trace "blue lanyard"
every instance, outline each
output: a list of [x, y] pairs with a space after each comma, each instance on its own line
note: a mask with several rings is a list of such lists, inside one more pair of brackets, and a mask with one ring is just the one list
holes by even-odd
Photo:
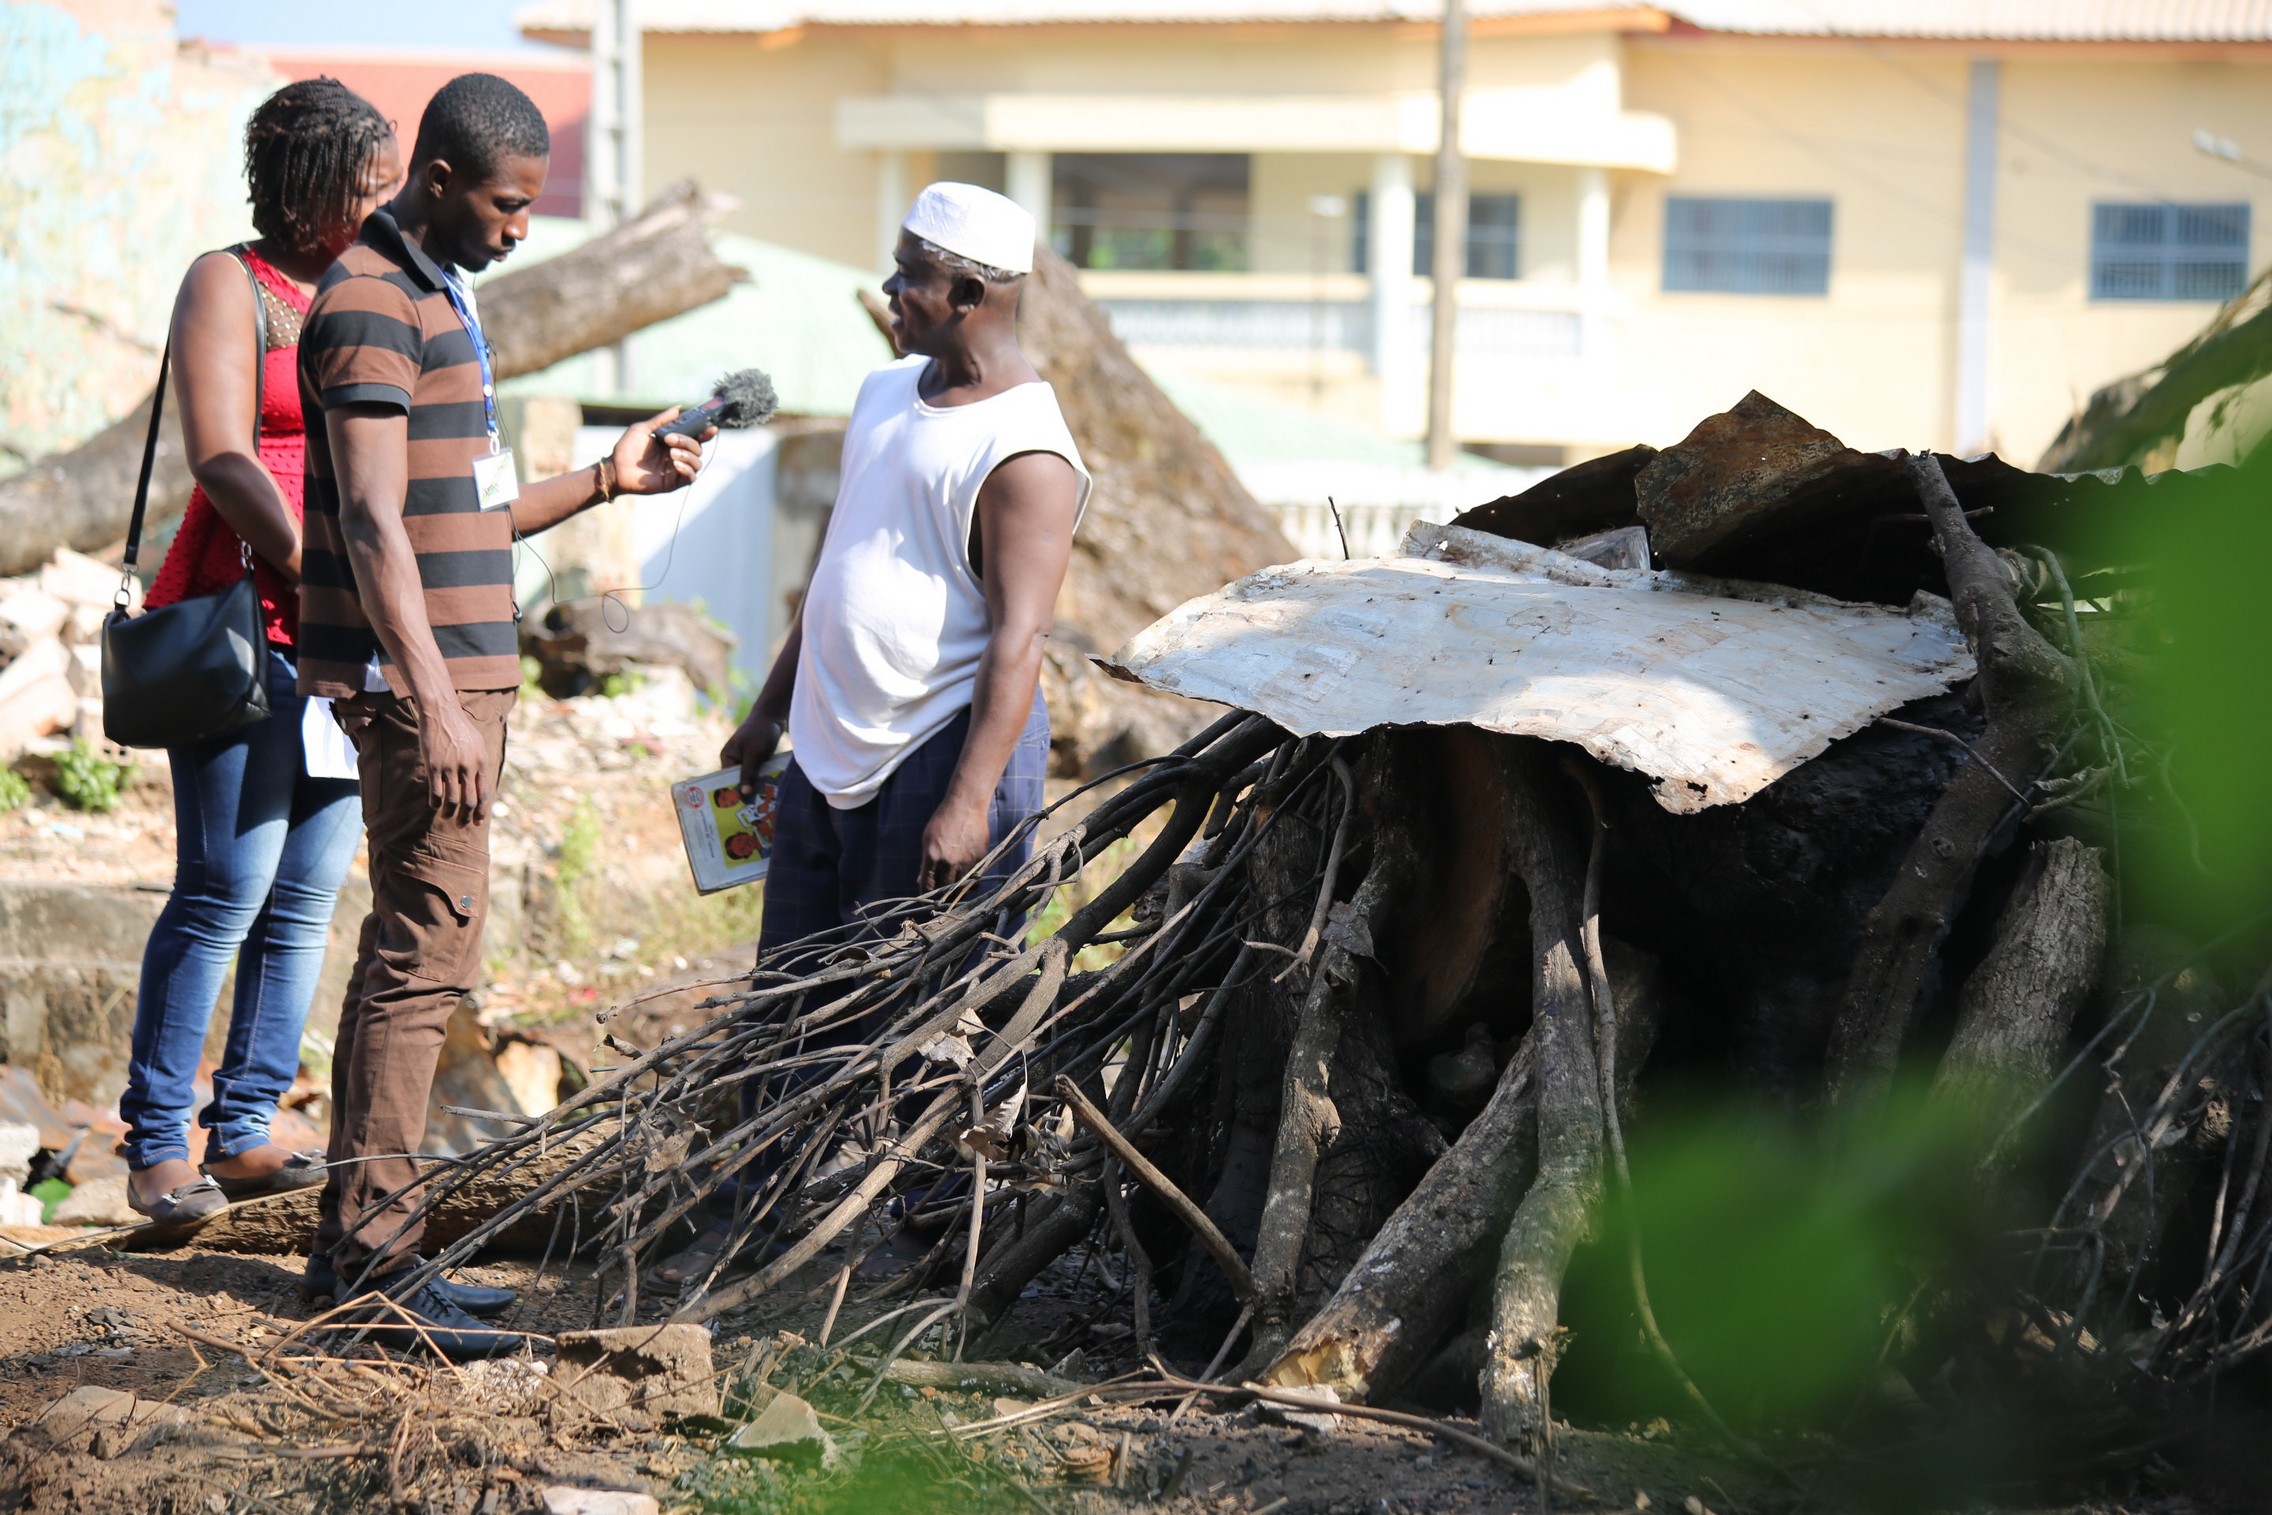
[[490, 350], [476, 315], [456, 277], [444, 272], [445, 293], [469, 336], [475, 351], [481, 375], [487, 433], [492, 453], [498, 451], [501, 433], [496, 402]]

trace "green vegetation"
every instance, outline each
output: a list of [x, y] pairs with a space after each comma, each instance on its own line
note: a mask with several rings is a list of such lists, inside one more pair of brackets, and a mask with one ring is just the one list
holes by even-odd
[[647, 683], [647, 674], [636, 668], [627, 668], [602, 676], [597, 687], [597, 693], [603, 697], [612, 699], [635, 693]]
[[70, 748], [55, 758], [55, 788], [60, 798], [74, 809], [99, 813], [115, 808], [121, 791], [132, 779], [134, 768], [132, 764], [121, 764], [102, 755], [83, 738], [74, 738]]
[[11, 770], [0, 769], [0, 814], [11, 812], [28, 802], [31, 794], [30, 784], [23, 776]]
[[74, 1191], [74, 1186], [61, 1178], [49, 1178], [32, 1185], [26, 1192], [41, 1203], [43, 1224], [51, 1221], [56, 1207]]
[[1005, 1485], [1000, 1476], [966, 1464], [959, 1475], [947, 1471], [941, 1458], [901, 1445], [875, 1448], [842, 1472], [827, 1474], [801, 1473], [751, 1459], [720, 1458], [697, 1473], [699, 1507], [714, 1515], [972, 1515], [1028, 1509]]
[[597, 811], [587, 797], [580, 800], [558, 842], [556, 884], [558, 948], [571, 957], [589, 950], [595, 940], [593, 892], [599, 884], [602, 831]]

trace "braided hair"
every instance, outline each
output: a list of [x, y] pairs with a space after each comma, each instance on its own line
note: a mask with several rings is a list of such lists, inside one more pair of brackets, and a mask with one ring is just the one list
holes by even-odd
[[256, 107], [246, 128], [245, 165], [253, 223], [261, 235], [298, 251], [319, 246], [328, 232], [346, 223], [350, 231], [367, 166], [393, 134], [393, 127], [377, 108], [333, 78], [321, 77], [286, 84]]

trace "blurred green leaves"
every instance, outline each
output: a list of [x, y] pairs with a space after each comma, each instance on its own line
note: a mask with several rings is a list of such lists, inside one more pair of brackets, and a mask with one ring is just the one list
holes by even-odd
[[2205, 475], [2155, 509], [2148, 500], [2124, 514], [2110, 536], [2122, 560], [2145, 567], [2147, 588], [2134, 609], [2143, 620], [2120, 719], [2135, 719], [2148, 743], [2159, 749], [2168, 781], [2135, 834], [2142, 846], [2129, 871], [2144, 891], [2142, 914], [2204, 934], [2263, 908], [2272, 898], [2272, 784], [2267, 777], [2272, 745], [2272, 467], [2261, 461], [2241, 470]]
[[[1656, 1108], [1633, 1136], [1634, 1215], [1640, 1226], [1650, 1289], [1661, 1324], [1688, 1372], [1730, 1418], [1754, 1425], [1833, 1425], [1877, 1377], [1902, 1304], [1915, 1296], [1919, 1279], [1952, 1277], [1978, 1251], [1987, 1223], [1972, 1173], [1983, 1138], [1965, 1118], [1908, 1090], [1847, 1140], [1826, 1143], [1821, 1129], [1776, 1109], [1734, 1101]], [[1610, 1206], [1610, 1234], [1585, 1265], [1622, 1274], [1624, 1212]]]

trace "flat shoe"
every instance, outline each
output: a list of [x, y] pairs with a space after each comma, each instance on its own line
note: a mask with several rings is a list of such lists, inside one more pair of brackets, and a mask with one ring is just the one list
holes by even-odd
[[315, 1151], [298, 1151], [290, 1154], [279, 1168], [263, 1175], [236, 1178], [215, 1174], [203, 1164], [198, 1168], [229, 1202], [240, 1201], [317, 1186], [325, 1181], [327, 1154]]
[[229, 1200], [216, 1182], [210, 1176], [199, 1178], [160, 1195], [146, 1204], [137, 1198], [130, 1181], [127, 1192], [127, 1201], [130, 1208], [161, 1226], [183, 1225], [204, 1219], [227, 1207]]

